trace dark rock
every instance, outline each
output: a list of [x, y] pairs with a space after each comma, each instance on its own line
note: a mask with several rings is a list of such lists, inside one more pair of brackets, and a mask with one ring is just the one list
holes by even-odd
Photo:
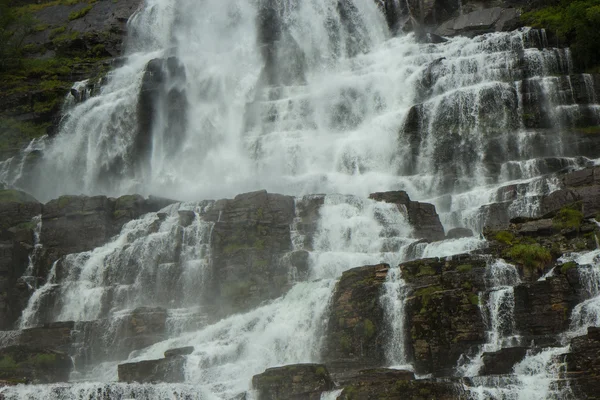
[[336, 287], [332, 300], [323, 355], [323, 359], [333, 373], [345, 372], [383, 365], [385, 361], [384, 346], [386, 342], [384, 329], [383, 310], [381, 304], [373, 299], [378, 299], [389, 269], [388, 265], [382, 264], [357, 268], [344, 272]]
[[551, 235], [555, 233], [554, 224], [552, 219], [542, 219], [524, 223], [518, 228], [518, 233], [524, 236], [540, 236]]
[[579, 284], [561, 273], [543, 280], [519, 285], [514, 288], [515, 306], [514, 310], [515, 328], [524, 338], [524, 343], [534, 339], [543, 340], [547, 337], [561, 333], [569, 327], [569, 316], [573, 308], [580, 301], [580, 294], [578, 288]]
[[571, 387], [577, 398], [594, 399], [598, 399], [600, 391], [600, 328], [594, 327], [589, 327], [587, 335], [576, 337], [571, 340], [570, 353], [566, 355], [566, 368]]
[[168, 358], [144, 361], [133, 363], [120, 364], [118, 367], [119, 382], [124, 382], [131, 383], [135, 382], [140, 383], [158, 383], [162, 382], [169, 383], [180, 383], [185, 381], [185, 357], [179, 356], [174, 356]]
[[333, 390], [335, 386], [325, 366], [318, 364], [299, 364], [275, 368], [271, 368], [260, 374], [254, 376], [252, 380], [253, 388], [258, 391], [260, 400], [319, 400], [322, 392]]
[[214, 293], [209, 294], [208, 301], [217, 302], [223, 313], [243, 311], [256, 306], [262, 301], [278, 297], [287, 291], [291, 286], [289, 279], [291, 265], [282, 262], [282, 257], [291, 250], [290, 226], [295, 217], [294, 198], [275, 194], [268, 194], [265, 190], [239, 195], [234, 200], [218, 200], [204, 218], [215, 223], [212, 235], [213, 267]]
[[488, 32], [513, 30], [520, 25], [520, 13], [517, 9], [511, 8], [492, 7], [478, 10], [465, 14], [460, 15], [453, 19], [447, 21], [437, 28], [436, 33], [442, 36], [451, 36], [460, 35], [473, 36]]
[[485, 274], [486, 262], [484, 257], [464, 255], [453, 257], [447, 260], [426, 259], [400, 264], [403, 278], [413, 289], [405, 304], [407, 329], [409, 333], [408, 353], [413, 355], [415, 371], [421, 374], [450, 375], [460, 356], [476, 346], [485, 342], [485, 327], [479, 308], [479, 298], [478, 293], [485, 290]]
[[69, 321], [65, 322], [57, 322], [46, 324], [42, 326], [23, 330], [19, 334], [19, 343], [36, 348], [48, 348], [58, 350], [65, 353], [69, 352], [72, 339], [72, 336], [75, 325], [74, 321]]
[[179, 223], [182, 227], [186, 227], [192, 224], [195, 218], [195, 214], [192, 210], [187, 210], [183, 211], [181, 210], [178, 212], [179, 216]]
[[44, 349], [37, 349], [27, 346], [13, 346], [0, 349], [0, 379], [5, 380], [15, 380], [19, 381], [25, 379], [29, 382], [48, 384], [47, 383], [67, 382], [73, 366], [72, 360], [67, 354], [56, 351]]
[[514, 366], [525, 358], [528, 349], [523, 347], [515, 347], [513, 348], [504, 348], [499, 351], [490, 353], [484, 353], [482, 356], [483, 365], [479, 372], [479, 375], [494, 375], [511, 374]]
[[447, 234], [446, 235], [446, 239], [457, 239], [462, 238], [473, 237], [474, 235], [472, 230], [467, 228], [455, 228], [450, 230], [449, 230]]
[[426, 399], [447, 400], [460, 398], [453, 384], [449, 382], [439, 382], [431, 380], [414, 380], [414, 374], [410, 372], [397, 370], [381, 369], [362, 371], [351, 380], [344, 388], [343, 392], [338, 399], [343, 400], [398, 399]]
[[508, 227], [510, 223], [510, 219], [509, 208], [511, 204], [510, 202], [503, 202], [499, 203], [494, 203], [486, 205], [480, 207], [480, 214], [482, 222], [482, 227], [495, 230], [500, 229], [504, 229]]
[[178, 348], [167, 350], [164, 354], [165, 358], [167, 358], [177, 356], [183, 356], [187, 355], [192, 354], [194, 350], [194, 346], [188, 346], [186, 347]]
[[414, 230], [413, 235], [417, 238], [422, 238], [433, 241], [443, 240], [445, 237], [444, 230], [434, 206], [432, 204], [422, 203], [415, 201], [411, 201], [407, 193], [403, 191], [397, 191], [393, 192], [387, 192], [370, 194], [369, 198], [378, 201], [396, 204], [402, 212], [403, 206], [407, 211], [408, 219]]

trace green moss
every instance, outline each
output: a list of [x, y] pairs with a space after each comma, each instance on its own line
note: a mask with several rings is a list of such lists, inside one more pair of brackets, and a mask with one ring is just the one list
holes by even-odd
[[455, 269], [459, 272], [463, 273], [470, 272], [472, 269], [473, 268], [472, 265], [468, 264], [463, 264], [465, 265], [460, 265]]
[[572, 261], [562, 264], [562, 265], [560, 270], [562, 274], [565, 274], [570, 270], [577, 267], [577, 263]]
[[480, 301], [480, 299], [478, 295], [474, 293], [469, 293], [468, 296], [469, 302], [473, 305], [479, 305]]
[[365, 337], [368, 339], [372, 338], [375, 334], [376, 330], [375, 326], [370, 319], [366, 319], [363, 324], [364, 332]]
[[56, 360], [56, 355], [54, 354], [37, 354], [29, 361], [32, 363], [39, 366], [43, 366], [52, 365]]
[[461, 286], [462, 288], [467, 290], [471, 290], [472, 288], [473, 287], [471, 282], [469, 281], [464, 282]]
[[316, 368], [315, 374], [318, 376], [323, 377], [327, 376], [327, 371], [324, 367], [320, 366]]
[[507, 231], [498, 231], [494, 236], [494, 240], [505, 244], [510, 245], [512, 244], [515, 238], [513, 234]]
[[89, 5], [79, 10], [70, 13], [68, 19], [71, 20], [75, 20], [83, 17], [89, 13], [93, 7], [92, 5]]
[[582, 213], [578, 210], [570, 208], [563, 208], [558, 212], [553, 221], [554, 226], [559, 229], [577, 229], [580, 227], [584, 217]]
[[595, 125], [597, 126], [592, 126], [580, 128], [577, 128], [576, 131], [582, 134], [589, 135], [600, 135], [600, 125]]
[[523, 22], [537, 28], [545, 28], [556, 35], [559, 40], [570, 45], [575, 62], [583, 69], [592, 69], [600, 65], [600, 32], [597, 28], [600, 24], [600, 0], [562, 0], [558, 4], [524, 13], [522, 17]]
[[345, 333], [341, 333], [339, 340], [339, 344], [341, 348], [344, 352], [347, 352], [351, 350], [352, 346], [352, 341], [350, 337]]
[[16, 369], [18, 366], [14, 359], [11, 356], [7, 355], [0, 359], [0, 369], [7, 370], [12, 369]]
[[551, 252], [538, 244], [533, 244], [529, 245], [525, 244], [518, 244], [509, 249], [506, 253], [508, 257], [517, 262], [526, 268], [530, 269], [543, 270], [544, 268], [552, 259]]
[[427, 276], [431, 276], [436, 274], [437, 273], [435, 269], [434, 269], [429, 265], [425, 264], [420, 266], [418, 272], [416, 276], [418, 277]]
[[5, 190], [0, 190], [0, 203], [4, 203], [15, 202], [19, 203], [28, 202], [36, 202], [36, 199], [26, 193], [16, 190], [12, 190], [9, 189]]
[[62, 34], [66, 31], [66, 26], [60, 26], [50, 31], [49, 37], [51, 40], [58, 36]]
[[70, 196], [66, 195], [68, 196], [63, 196], [59, 197], [58, 201], [58, 205], [59, 209], [65, 208], [66, 206], [70, 204], [73, 198], [73, 196]]

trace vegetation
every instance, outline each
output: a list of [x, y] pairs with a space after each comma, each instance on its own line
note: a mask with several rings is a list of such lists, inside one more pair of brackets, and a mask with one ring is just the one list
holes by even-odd
[[509, 249], [507, 252], [508, 257], [517, 262], [527, 269], [536, 270], [543, 270], [545, 267], [552, 259], [550, 251], [538, 244], [518, 244]]
[[495, 240], [502, 243], [509, 245], [511, 245], [513, 242], [515, 238], [513, 234], [507, 231], [499, 231], [494, 237]]
[[523, 14], [522, 18], [525, 23], [537, 28], [545, 28], [555, 35], [558, 39], [571, 47], [575, 62], [584, 69], [593, 70], [600, 67], [600, 29], [600, 0], [561, 0], [557, 5], [545, 7], [541, 9], [531, 11]]
[[580, 211], [574, 209], [568, 208], [561, 209], [553, 220], [554, 226], [559, 229], [577, 229], [580, 227], [584, 217]]

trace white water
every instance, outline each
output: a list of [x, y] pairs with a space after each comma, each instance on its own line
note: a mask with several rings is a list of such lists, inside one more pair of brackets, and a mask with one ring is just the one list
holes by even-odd
[[405, 302], [409, 289], [401, 276], [401, 271], [399, 267], [389, 269], [382, 296], [380, 300], [382, 304], [388, 327], [386, 334], [387, 339], [386, 350], [386, 360], [391, 368], [406, 370], [412, 370], [412, 367], [407, 356], [405, 338], [406, 327], [405, 324]]
[[[288, 81], [269, 84], [261, 76], [265, 62], [261, 55], [264, 49], [257, 38], [260, 1], [232, 0], [148, 0], [145, 8], [131, 19], [128, 62], [112, 72], [101, 94], [71, 109], [58, 138], [38, 142], [44, 158], [32, 177], [23, 177], [25, 156], [1, 164], [0, 180], [28, 189], [42, 201], [66, 193], [106, 194], [151, 193], [187, 200], [225, 197], [260, 188], [287, 194], [346, 193], [364, 197], [373, 191], [404, 189], [415, 199], [428, 200], [437, 206], [446, 227], [463, 226], [482, 231], [481, 205], [517, 198], [509, 207], [509, 216], [537, 214], [539, 196], [560, 188], [553, 176], [542, 177], [543, 156], [559, 157], [569, 167], [580, 167], [585, 160], [566, 157], [561, 128], [572, 123], [579, 109], [561, 95], [561, 83], [554, 75], [571, 72], [568, 52], [526, 48], [529, 32], [498, 33], [470, 39], [457, 37], [439, 45], [418, 44], [412, 35], [390, 39], [382, 17], [371, 0], [347, 0], [356, 10], [343, 22], [334, 0], [276, 1], [285, 31], [276, 50], [282, 53], [276, 74], [280, 78], [299, 68]], [[40, 306], [46, 297], [58, 292], [61, 300], [51, 319], [89, 320], [104, 317], [115, 319], [137, 306], [160, 305], [168, 307], [172, 338], [132, 355], [131, 360], [158, 358], [168, 348], [194, 344], [196, 350], [188, 361], [187, 381], [195, 386], [171, 385], [152, 388], [109, 384], [123, 398], [131, 390], [157, 390], [147, 398], [163, 398], [168, 391], [191, 390], [194, 396], [226, 398], [247, 390], [252, 375], [274, 365], [318, 361], [327, 304], [337, 279], [349, 268], [382, 262], [398, 265], [411, 241], [409, 226], [395, 207], [347, 196], [329, 195], [322, 210], [307, 282], [297, 282], [286, 295], [245, 314], [233, 316], [189, 332], [181, 321], [200, 312], [204, 269], [209, 261], [210, 224], [197, 219], [189, 228], [178, 227], [175, 208], [168, 209], [164, 220], [154, 213], [128, 224], [114, 241], [93, 251], [66, 257], [64, 267], [55, 263], [44, 286], [35, 292], [22, 319], [23, 328], [41, 322]], [[151, 143], [143, 160], [137, 160], [139, 92], [147, 63], [154, 58], [177, 57], [186, 76], [169, 76], [158, 101], [161, 108], [144, 142]], [[492, 276], [490, 302], [482, 305], [484, 315], [489, 315], [488, 349], [499, 349], [513, 334], [504, 322], [510, 316], [511, 284]], [[395, 367], [408, 363], [403, 348], [403, 281], [393, 268], [383, 298], [393, 331], [387, 362]], [[542, 133], [524, 128], [524, 84], [534, 87], [547, 106], [555, 129]], [[480, 248], [485, 242], [477, 237], [419, 245], [417, 257], [455, 255]], [[144, 278], [154, 275], [169, 276], [175, 244], [180, 233], [191, 240], [184, 243], [182, 276], [167, 291]], [[546, 365], [555, 348], [523, 360], [521, 389], [529, 377], [549, 380]], [[177, 130], [169, 123], [169, 92], [183, 95], [183, 121]], [[11, 397], [52, 398], [53, 386], [37, 390], [27, 387], [5, 389]], [[116, 376], [116, 362], [99, 365], [88, 378], [112, 382]], [[418, 144], [405, 126], [414, 105], [420, 105]], [[96, 390], [93, 383], [68, 387], [67, 399]], [[300, 63], [292, 52], [297, 46], [305, 57]], [[292, 237], [295, 249], [301, 249], [302, 237]], [[70, 273], [58, 283], [61, 267]]]

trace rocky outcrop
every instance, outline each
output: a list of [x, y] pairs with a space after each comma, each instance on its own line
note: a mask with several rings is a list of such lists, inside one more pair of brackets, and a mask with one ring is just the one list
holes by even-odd
[[448, 260], [426, 259], [400, 264], [404, 280], [413, 288], [412, 294], [406, 299], [406, 315], [407, 333], [410, 337], [408, 348], [414, 359], [415, 372], [422, 374], [450, 375], [461, 355], [478, 345], [485, 342], [485, 326], [479, 308], [479, 293], [485, 289], [484, 273], [486, 266], [485, 258], [466, 256], [455, 256]]
[[401, 191], [376, 193], [369, 196], [373, 200], [396, 204], [401, 211], [406, 210], [408, 219], [414, 230], [413, 235], [414, 237], [431, 241], [443, 240], [445, 237], [444, 230], [434, 206], [431, 204], [412, 201], [406, 192]]
[[542, 214], [548, 214], [555, 213], [565, 207], [576, 203], [583, 216], [587, 218], [595, 217], [600, 211], [600, 167], [594, 167], [568, 173], [563, 175], [561, 181], [563, 188], [544, 197], [541, 204]]
[[73, 366], [71, 359], [67, 354], [57, 351], [36, 349], [28, 346], [13, 346], [0, 349], [0, 380], [27, 383], [48, 383], [67, 382]]
[[380, 366], [385, 363], [385, 356], [384, 347], [386, 343], [385, 334], [385, 324], [383, 318], [383, 310], [378, 300], [382, 286], [385, 281], [389, 268], [386, 264], [356, 268], [345, 272], [336, 287], [332, 302], [330, 313], [323, 358], [333, 374], [366, 368]]
[[461, 398], [457, 392], [457, 388], [452, 383], [446, 382], [439, 382], [431, 380], [415, 380], [413, 373], [399, 370], [379, 369], [362, 371], [352, 379], [351, 383], [345, 387], [342, 393], [338, 399], [343, 400], [398, 399], [423, 400], [427, 399], [446, 400]]
[[321, 398], [321, 393], [333, 389], [335, 385], [331, 378], [327, 369], [324, 365], [316, 364], [299, 364], [275, 368], [270, 368], [261, 374], [255, 375], [252, 379], [252, 386], [258, 393], [260, 400], [317, 400]]
[[[290, 288], [289, 273], [290, 266], [282, 261], [282, 257], [291, 250], [290, 226], [295, 216], [294, 198], [260, 191], [240, 195], [231, 200], [218, 200], [204, 219], [215, 222], [212, 234], [213, 268], [213, 288], [215, 292], [208, 296], [212, 303], [216, 301], [220, 309], [225, 313], [247, 310], [266, 300], [280, 296]], [[301, 256], [297, 261], [303, 263]], [[307, 267], [299, 265], [299, 269]]]
[[28, 34], [17, 44], [19, 56], [8, 69], [0, 70], [0, 89], [4, 95], [0, 99], [0, 151], [0, 161], [12, 156], [34, 137], [57, 132], [62, 106], [74, 82], [90, 79], [84, 92], [94, 92], [114, 59], [122, 54], [127, 21], [143, 2], [139, 0], [129, 0], [109, 1], [105, 0], [91, 3], [83, 2], [50, 2], [21, 4], [11, 3], [8, 10], [21, 16], [17, 23], [23, 25]]
[[169, 383], [179, 383], [185, 381], [185, 357], [181, 356], [174, 356], [162, 359], [143, 361], [133, 363], [119, 364], [118, 369], [119, 382], [124, 382], [131, 383], [135, 382], [140, 383], [158, 383], [162, 382]]
[[454, 36], [459, 35], [471, 37], [485, 33], [503, 31], [509, 31], [521, 26], [519, 10], [512, 8], [493, 7], [478, 10], [468, 13], [460, 15], [441, 24], [436, 30], [436, 34], [444, 36]]

